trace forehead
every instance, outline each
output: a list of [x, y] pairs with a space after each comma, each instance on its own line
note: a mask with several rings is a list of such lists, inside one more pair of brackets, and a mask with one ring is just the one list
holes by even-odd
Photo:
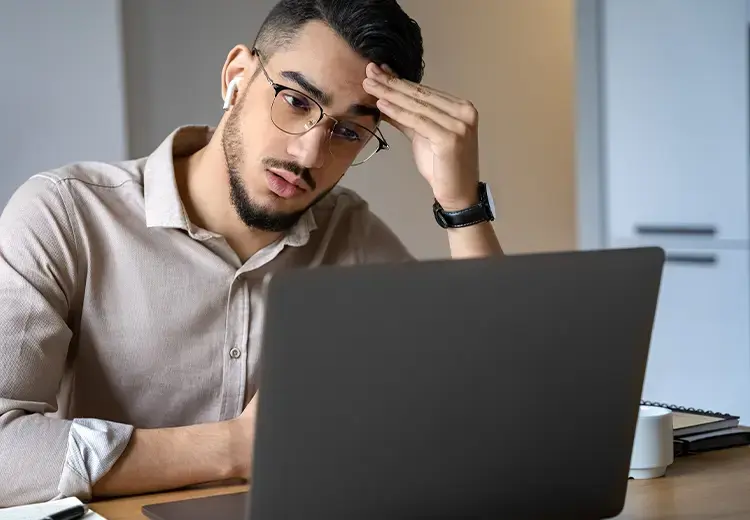
[[[365, 92], [362, 83], [366, 77], [366, 68], [368, 61], [355, 52], [346, 42], [325, 24], [316, 21], [308, 24], [301, 30], [293, 43], [287, 48], [276, 52], [271, 60], [274, 72], [293, 71], [301, 73], [316, 86], [332, 96], [331, 112], [346, 111], [351, 104], [375, 105], [376, 98]], [[290, 83], [283, 78], [277, 77], [274, 80], [280, 83]]]

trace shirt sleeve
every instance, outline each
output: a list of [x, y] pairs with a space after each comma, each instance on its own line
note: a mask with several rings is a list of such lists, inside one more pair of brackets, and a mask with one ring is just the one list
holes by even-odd
[[65, 198], [69, 196], [54, 177], [35, 176], [22, 185], [15, 193], [0, 216], [0, 455], [0, 508], [70, 496], [89, 500], [93, 483], [110, 469], [129, 441], [132, 430], [131, 426], [96, 420], [57, 418], [57, 395], [65, 370], [69, 346], [73, 333], [68, 324], [77, 295], [77, 243]]

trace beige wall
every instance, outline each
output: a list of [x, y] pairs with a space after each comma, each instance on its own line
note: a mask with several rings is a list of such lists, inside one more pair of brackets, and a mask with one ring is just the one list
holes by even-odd
[[[576, 248], [575, 213], [573, 76], [573, 1], [568, 0], [402, 0], [402, 5], [423, 27], [426, 51], [426, 83], [472, 100], [480, 111], [480, 146], [482, 178], [491, 184], [498, 205], [499, 217], [496, 228], [507, 251], [520, 252], [571, 249]], [[436, 226], [431, 213], [431, 191], [414, 167], [407, 141], [393, 132], [386, 132], [395, 149], [359, 168], [352, 169], [345, 179], [345, 184], [356, 189], [369, 199], [377, 212], [391, 225], [417, 255], [423, 258], [448, 256], [445, 234]]]

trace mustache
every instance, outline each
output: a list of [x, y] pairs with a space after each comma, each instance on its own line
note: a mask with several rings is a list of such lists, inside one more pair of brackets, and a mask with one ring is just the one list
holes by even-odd
[[265, 158], [262, 162], [265, 168], [275, 168], [287, 170], [299, 177], [314, 191], [316, 188], [316, 184], [309, 169], [302, 166], [292, 161], [270, 158]]

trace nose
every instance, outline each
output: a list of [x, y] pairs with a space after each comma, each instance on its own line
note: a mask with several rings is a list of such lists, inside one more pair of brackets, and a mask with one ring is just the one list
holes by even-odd
[[325, 163], [327, 157], [330, 152], [329, 144], [330, 130], [327, 125], [319, 124], [304, 134], [292, 137], [287, 151], [291, 155], [303, 166], [309, 168], [321, 168]]

